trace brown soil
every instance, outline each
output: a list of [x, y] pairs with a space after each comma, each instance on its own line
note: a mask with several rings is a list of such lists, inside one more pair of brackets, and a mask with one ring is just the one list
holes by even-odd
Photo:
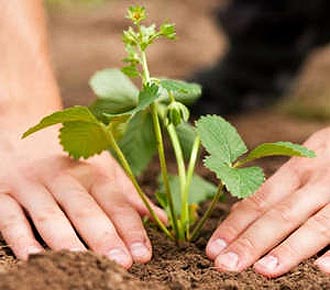
[[[113, 262], [104, 257], [98, 256], [91, 252], [81, 253], [77, 253], [62, 251], [57, 253], [51, 252], [40, 255], [32, 255], [27, 263], [23, 263], [11, 272], [0, 276], [0, 289], [13, 290], [42, 290], [46, 289], [57, 290], [93, 290], [97, 289], [102, 290], [121, 290], [132, 289], [136, 290], [153, 289], [152, 285], [141, 282], [135, 278]], [[165, 289], [160, 286], [159, 289]]]
[[[256, 274], [251, 268], [241, 273], [220, 273], [213, 266], [212, 262], [205, 256], [204, 249], [208, 238], [218, 223], [228, 210], [226, 206], [219, 204], [202, 233], [200, 238], [193, 244], [186, 244], [179, 247], [167, 239], [152, 227], [149, 227], [148, 232], [154, 246], [154, 256], [151, 262], [145, 265], [137, 264], [133, 266], [129, 273], [106, 258], [97, 255], [91, 252], [79, 253], [72, 253], [65, 251], [34, 255], [28, 261], [15, 266], [11, 271], [0, 274], [0, 290], [7, 290], [122, 290], [126, 289], [139, 290], [147, 289], [162, 290], [184, 290], [192, 289], [209, 290], [224, 289], [228, 290], [241, 289], [279, 289], [283, 290], [304, 289], [330, 289], [330, 278], [316, 269], [313, 263], [314, 257], [303, 263], [287, 274], [275, 279], [268, 279]], [[1, 256], [3, 262], [13, 263], [11, 254]]]
[[[148, 230], [154, 246], [154, 256], [151, 262], [146, 265], [134, 265], [129, 273], [109, 261], [90, 252], [85, 253], [51, 252], [44, 255], [35, 255], [27, 262], [17, 262], [4, 242], [0, 243], [0, 290], [49, 290], [66, 289], [70, 290], [101, 289], [273, 289], [330, 289], [330, 278], [319, 271], [312, 264], [313, 258], [303, 263], [289, 273], [277, 279], [267, 279], [256, 274], [251, 269], [238, 274], [219, 273], [215, 270], [211, 261], [206, 258], [204, 251], [206, 241], [220, 220], [228, 210], [227, 206], [219, 205], [197, 243], [178, 248], [151, 227]], [[133, 1], [123, 1], [111, 0], [101, 7], [85, 9], [64, 10], [52, 7], [50, 15], [51, 47], [57, 74], [66, 105], [85, 104], [91, 100], [92, 95], [86, 84], [90, 75], [96, 70], [109, 66], [119, 66], [123, 53], [120, 41], [120, 32], [127, 24], [122, 17], [126, 7]], [[153, 73], [176, 77], [184, 77], [201, 67], [210, 64], [223, 53], [226, 45], [224, 36], [218, 33], [212, 21], [212, 7], [220, 1], [212, 0], [199, 1], [195, 0], [155, 0], [151, 1], [145, 0], [151, 15], [158, 21], [168, 16], [177, 23], [180, 40], [176, 43], [160, 43], [149, 54]], [[308, 121], [298, 119], [273, 111], [249, 113], [232, 119], [249, 146], [254, 146], [261, 142], [284, 140], [301, 142], [317, 129], [327, 126], [330, 122]], [[322, 95], [329, 95], [330, 88], [328, 78], [330, 67], [329, 47], [311, 58], [298, 85], [297, 96], [307, 87], [311, 87], [308, 93], [316, 97], [319, 91], [309, 84], [319, 81]], [[144, 186], [150, 194], [154, 190], [155, 172], [152, 168], [142, 180]], [[261, 162], [269, 176], [280, 166], [283, 160], [275, 159]], [[202, 174], [211, 180], [214, 178], [200, 168]]]

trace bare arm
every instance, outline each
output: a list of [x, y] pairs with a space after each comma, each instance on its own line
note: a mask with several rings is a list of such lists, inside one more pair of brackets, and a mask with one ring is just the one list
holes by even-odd
[[1, 1], [0, 36], [0, 113], [1, 126], [11, 126], [26, 125], [28, 120], [35, 121], [45, 113], [61, 108], [61, 102], [57, 85], [52, 72], [48, 55], [47, 41], [45, 19], [42, 7], [42, 0], [36, 0], [25, 1], [19, 0], [12, 0], [10, 1]]

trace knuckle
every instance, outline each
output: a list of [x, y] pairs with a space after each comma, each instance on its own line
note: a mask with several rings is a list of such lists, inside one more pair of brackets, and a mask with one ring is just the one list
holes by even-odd
[[117, 233], [114, 229], [110, 227], [109, 229], [105, 230], [101, 233], [100, 233], [98, 238], [94, 240], [94, 242], [92, 246], [95, 250], [99, 250], [103, 251], [103, 249], [113, 248], [113, 245], [120, 245], [121, 243], [121, 241]]
[[244, 254], [246, 256], [253, 256], [253, 252], [254, 254], [257, 250], [257, 246], [255, 242], [254, 242], [252, 238], [246, 236], [239, 238], [235, 243], [235, 247], [239, 252]]
[[[281, 245], [279, 249], [282, 255], [289, 257], [289, 259], [293, 259], [293, 260], [300, 256], [301, 254], [297, 249], [299, 248], [291, 242], [287, 241], [285, 244]], [[280, 255], [274, 254], [276, 255], [274, 256], [282, 256]]]
[[[255, 212], [259, 215], [264, 213], [266, 209], [266, 205], [264, 193], [260, 191], [249, 198], [245, 200], [242, 201], [241, 205], [246, 207]], [[239, 204], [238, 206], [240, 206]]]
[[220, 226], [216, 232], [215, 233], [216, 236], [222, 236], [222, 233], [230, 240], [234, 239], [241, 231], [237, 224], [233, 223], [225, 223], [221, 225]]
[[92, 206], [82, 206], [80, 207], [79, 207], [74, 215], [75, 216], [77, 220], [81, 220], [92, 219], [96, 218], [96, 212], [94, 207]]
[[14, 229], [16, 227], [17, 223], [17, 216], [13, 214], [9, 214], [6, 218], [1, 221], [0, 226], [0, 231], [4, 233], [11, 229]]
[[59, 211], [56, 207], [48, 206], [50, 207], [45, 207], [38, 210], [38, 212], [34, 214], [34, 218], [33, 219], [36, 224], [45, 224], [50, 222], [51, 221], [56, 220], [59, 216]]
[[94, 165], [92, 169], [93, 173], [92, 171], [93, 177], [94, 175], [98, 182], [103, 182], [112, 183], [114, 180], [114, 176], [113, 178], [111, 174], [109, 174], [102, 166], [98, 166]]
[[269, 218], [279, 220], [286, 224], [290, 225], [293, 224], [296, 219], [294, 212], [292, 207], [286, 204], [282, 204], [280, 205], [279, 205], [275, 208], [269, 211]]
[[328, 240], [330, 240], [330, 216], [327, 214], [320, 212], [319, 213], [313, 216], [306, 222], [306, 226], [310, 228], [314, 231], [317, 231], [320, 235], [324, 237]]

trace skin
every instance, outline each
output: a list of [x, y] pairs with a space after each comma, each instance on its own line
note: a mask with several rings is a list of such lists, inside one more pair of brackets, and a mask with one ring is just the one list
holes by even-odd
[[[316, 152], [317, 157], [312, 159], [300, 158], [293, 158], [285, 164], [251, 197], [236, 204], [227, 218], [219, 226], [209, 241], [206, 251], [209, 258], [215, 261], [215, 266], [221, 271], [241, 271], [252, 265], [257, 273], [270, 277], [277, 277], [287, 272], [301, 262], [317, 253], [330, 244], [330, 127], [313, 134], [304, 145]], [[314, 262], [323, 272], [330, 273], [330, 251], [329, 250]]]
[[[44, 18], [41, 0], [13, 0], [0, 2], [1, 17], [0, 22], [0, 187], [0, 232], [19, 259], [26, 259], [29, 254], [39, 252], [44, 250], [33, 234], [32, 225], [49, 247], [55, 250], [66, 249], [74, 251], [84, 251], [87, 247], [114, 260], [128, 269], [134, 261], [143, 263], [149, 261], [152, 255], [151, 245], [141, 221], [141, 216], [147, 215], [147, 210], [140, 200], [135, 190], [120, 167], [112, 157], [106, 153], [94, 157], [86, 161], [73, 161], [62, 152], [62, 148], [57, 143], [58, 127], [43, 131], [23, 140], [20, 137], [25, 130], [39, 121], [42, 116], [62, 108], [59, 92], [49, 63]], [[163, 211], [153, 206], [162, 221], [166, 222], [166, 217]]]
[[[112, 259], [127, 268], [134, 262], [147, 262], [151, 257], [151, 246], [140, 219], [147, 212], [127, 178], [113, 158], [106, 153], [84, 161], [71, 161], [62, 151], [56, 140], [58, 128], [42, 131], [22, 141], [20, 137], [27, 128], [33, 125], [43, 116], [62, 107], [57, 86], [49, 63], [44, 18], [40, 0], [12, 0], [1, 2], [0, 37], [0, 231], [18, 258], [25, 259], [31, 253], [43, 251], [42, 247], [33, 234], [31, 227], [32, 224], [49, 247], [56, 250], [63, 249], [83, 251], [89, 248]], [[266, 276], [275, 277], [286, 272], [303, 260], [315, 254], [330, 243], [330, 150], [330, 127], [314, 134], [305, 145], [317, 153], [317, 159], [292, 158], [253, 196], [236, 204], [227, 219], [218, 228], [207, 245], [207, 253], [221, 271], [241, 271], [253, 264], [256, 271]], [[322, 271], [330, 273], [330, 251], [315, 261]], [[165, 223], [167, 218], [160, 209], [154, 209]]]

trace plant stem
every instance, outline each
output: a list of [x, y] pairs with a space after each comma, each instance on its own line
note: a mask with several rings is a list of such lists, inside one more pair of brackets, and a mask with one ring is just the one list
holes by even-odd
[[199, 221], [195, 227], [191, 235], [191, 237], [189, 241], [192, 241], [196, 239], [205, 223], [213, 211], [219, 199], [223, 193], [223, 187], [224, 187], [223, 183], [220, 183], [219, 185], [216, 193], [212, 200], [211, 204], [210, 205], [206, 211], [203, 216]]
[[149, 202], [147, 197], [138, 183], [132, 171], [128, 162], [120, 148], [117, 143], [111, 131], [111, 129], [107, 130], [109, 138], [110, 143], [118, 157], [119, 160], [126, 173], [132, 182], [140, 197], [144, 204], [148, 210], [151, 216], [163, 232], [172, 240], [174, 240], [173, 236], [162, 222], [158, 217], [151, 206]]
[[189, 161], [186, 179], [186, 182], [182, 199], [182, 211], [181, 215], [186, 219], [186, 237], [188, 241], [190, 238], [190, 230], [189, 209], [189, 194], [191, 183], [193, 176], [198, 156], [199, 149], [200, 145], [200, 140], [199, 136], [197, 136], [194, 141]]
[[180, 184], [181, 194], [183, 194], [186, 182], [186, 170], [185, 166], [184, 159], [180, 143], [175, 128], [173, 124], [171, 124], [167, 126], [167, 128], [171, 141], [176, 158], [177, 162], [179, 179], [180, 179]]
[[158, 152], [163, 182], [164, 184], [166, 197], [169, 205], [170, 213], [176, 238], [178, 238], [179, 232], [178, 222], [175, 213], [174, 209], [174, 205], [169, 182], [168, 173], [166, 162], [165, 153], [163, 144], [163, 140], [156, 105], [154, 102], [151, 106], [154, 128], [155, 133]]
[[[182, 150], [179, 139], [177, 135], [177, 133], [173, 124], [168, 124], [170, 125], [166, 126], [173, 148], [176, 158], [178, 169], [178, 174], [180, 182], [180, 189], [182, 205], [182, 210], [185, 206], [184, 205], [185, 194], [186, 184], [186, 170]], [[179, 239], [184, 241], [185, 237], [185, 226], [188, 220], [189, 216], [189, 210], [187, 216], [186, 213], [183, 209], [181, 212], [181, 226], [179, 229]]]
[[149, 83], [150, 81], [150, 74], [147, 62], [146, 54], [141, 48], [140, 50], [141, 58], [141, 62], [143, 73], [144, 79], [144, 83]]
[[[155, 133], [158, 152], [163, 182], [164, 184], [166, 197], [168, 202], [170, 213], [176, 240], [178, 239], [179, 231], [178, 222], [175, 213], [174, 209], [174, 205], [169, 182], [168, 173], [166, 162], [162, 133], [159, 120], [157, 109], [157, 104], [153, 102], [150, 106], [153, 120], [153, 124]], [[146, 53], [140, 47], [140, 49], [144, 79], [145, 84], [150, 82], [150, 74], [147, 62]]]

